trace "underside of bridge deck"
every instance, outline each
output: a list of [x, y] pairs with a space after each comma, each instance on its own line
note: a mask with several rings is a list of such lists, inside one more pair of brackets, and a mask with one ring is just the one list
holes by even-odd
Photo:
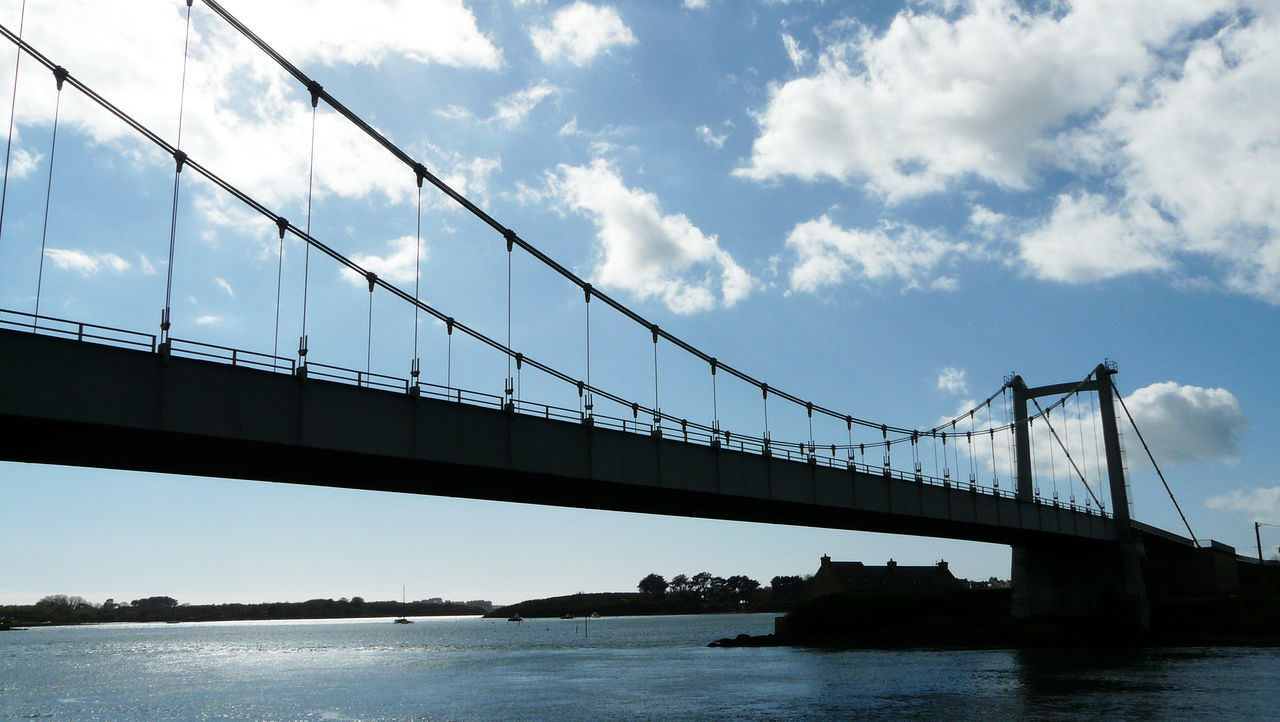
[[0, 458], [15, 461], [112, 468], [649, 513], [919, 535], [1012, 544], [1044, 544], [1056, 539], [1089, 546], [1115, 538], [1109, 519], [1012, 498], [766, 456], [477, 406], [210, 362], [4, 330], [0, 334], [0, 376], [7, 386], [0, 400]]

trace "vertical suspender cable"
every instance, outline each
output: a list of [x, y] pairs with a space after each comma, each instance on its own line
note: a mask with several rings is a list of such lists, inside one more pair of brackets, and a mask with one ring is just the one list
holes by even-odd
[[655, 430], [661, 426], [661, 414], [659, 402], [658, 361], [658, 351], [659, 329], [655, 323], [651, 328], [653, 346], [654, 364], [654, 398], [653, 421]]
[[[509, 229], [505, 235], [507, 254], [507, 304], [506, 313], [507, 317], [506, 354], [507, 370], [504, 391], [504, 404], [512, 404], [514, 399], [514, 389], [512, 373], [512, 273], [512, 261], [515, 233]], [[588, 314], [589, 312], [589, 297], [588, 299]]]
[[415, 169], [417, 192], [417, 208], [415, 240], [415, 275], [413, 331], [413, 356], [411, 364], [411, 379], [416, 388], [420, 374], [419, 349], [419, 315], [420, 283], [421, 218], [422, 187], [425, 176], [425, 168], [419, 164]]
[[[310, 239], [311, 231], [314, 166], [317, 108], [321, 86], [313, 81], [308, 87], [312, 109], [312, 118], [310, 138], [308, 183], [306, 217], [306, 235]], [[309, 240], [305, 243], [304, 254], [304, 273], [303, 300], [301, 324], [301, 334], [299, 344], [299, 368], [305, 372], [306, 357], [308, 352], [307, 319], [309, 288], [309, 252], [311, 245]]]
[[763, 404], [764, 430], [763, 443], [767, 452], [770, 442], [770, 437], [768, 411], [768, 390], [769, 388], [767, 383], [762, 383], [761, 387]]
[[191, 23], [191, 9], [193, 0], [186, 0], [187, 9], [186, 14], [184, 42], [184, 53], [180, 89], [180, 102], [175, 151], [175, 175], [172, 201], [170, 234], [168, 254], [165, 302], [161, 323], [162, 347], [167, 348], [171, 323], [171, 304], [174, 260], [176, 237], [176, 227], [181, 173], [186, 157], [181, 148], [185, 100], [185, 83], [189, 54], [189, 34]]
[[[2, 238], [3, 224], [5, 205], [7, 198], [7, 186], [10, 164], [14, 123], [16, 112], [16, 98], [20, 65], [22, 54], [22, 48], [19, 44], [16, 53], [14, 78], [8, 134], [6, 149], [3, 185], [0, 189], [0, 238]], [[25, 10], [26, 0], [23, 0], [21, 8], [18, 35], [19, 42], [21, 42], [25, 23]]]
[[[719, 430], [718, 415], [718, 409], [717, 386], [716, 381], [718, 361], [714, 357], [710, 361], [710, 366], [713, 396], [713, 422], [712, 426], [713, 434], [718, 434]], [[718, 436], [715, 441], [718, 443]]]
[[366, 371], [366, 383], [371, 372], [371, 350], [372, 328], [373, 292], [377, 282], [377, 276], [374, 272], [370, 271], [366, 273], [366, 278], [369, 288], [368, 315], [367, 338]]
[[54, 69], [57, 92], [53, 125], [47, 185], [39, 263], [33, 327], [38, 323], [42, 282], [43, 264], [45, 254], [53, 172], [56, 149], [56, 143], [60, 109], [61, 92], [68, 73], [63, 67], [59, 66]]
[[590, 316], [590, 303], [592, 295], [592, 285], [584, 282], [583, 286], [585, 301], [585, 335], [586, 357], [585, 395], [583, 399], [583, 408], [585, 416], [589, 418], [593, 416], [593, 399], [591, 391], [591, 353], [590, 333], [591, 329]]
[[454, 319], [448, 316], [446, 319], [447, 343], [446, 376], [446, 390], [452, 390], [451, 377], [452, 340], [452, 336], [454, 325]]
[[279, 325], [281, 298], [284, 239], [288, 226], [287, 221], [280, 223], [280, 218], [277, 219], [279, 234], [278, 262], [277, 279], [277, 296], [275, 306], [275, 318], [273, 336], [273, 355], [272, 366], [276, 367], [278, 355], [279, 331]]

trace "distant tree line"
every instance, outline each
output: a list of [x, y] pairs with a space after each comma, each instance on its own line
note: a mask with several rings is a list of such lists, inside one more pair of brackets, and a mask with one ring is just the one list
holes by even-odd
[[704, 571], [693, 575], [677, 574], [669, 581], [657, 573], [650, 573], [639, 581], [637, 588], [643, 594], [657, 598], [672, 596], [679, 598], [696, 599], [714, 602], [793, 601], [802, 598], [808, 581], [800, 576], [776, 576], [771, 579], [770, 586], [762, 588], [760, 582], [744, 575], [735, 575], [725, 578]]
[[487, 600], [447, 601], [440, 598], [404, 603], [393, 601], [367, 602], [361, 597], [253, 604], [223, 604], [201, 605], [180, 604], [174, 597], [158, 596], [135, 599], [125, 604], [108, 599], [98, 606], [87, 601], [82, 597], [58, 594], [44, 597], [34, 605], [0, 606], [0, 617], [8, 617], [20, 624], [66, 624], [120, 622], [162, 622], [345, 618], [350, 617], [477, 615], [490, 611], [494, 605]]

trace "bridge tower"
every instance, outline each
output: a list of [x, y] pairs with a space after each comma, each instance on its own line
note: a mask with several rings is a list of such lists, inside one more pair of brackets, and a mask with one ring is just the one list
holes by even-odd
[[1098, 397], [1111, 502], [1117, 543], [1082, 543], [1071, 541], [1014, 547], [1012, 556], [1013, 614], [1017, 618], [1046, 617], [1104, 620], [1127, 628], [1145, 630], [1150, 629], [1150, 607], [1143, 571], [1145, 556], [1144, 544], [1133, 529], [1116, 417], [1111, 377], [1116, 371], [1113, 365], [1099, 364], [1088, 381], [1028, 388], [1019, 375], [1007, 382], [1013, 397], [1015, 432], [1016, 495], [1021, 501], [1035, 500], [1027, 401], [1044, 396], [1061, 396], [1075, 391], [1096, 392]]

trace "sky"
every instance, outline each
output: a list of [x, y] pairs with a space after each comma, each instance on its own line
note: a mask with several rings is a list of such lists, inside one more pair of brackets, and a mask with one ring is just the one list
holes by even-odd
[[[932, 428], [997, 391], [1011, 372], [1036, 385], [1079, 380], [1106, 358], [1118, 364], [1117, 385], [1195, 532], [1254, 553], [1254, 521], [1280, 524], [1276, 359], [1280, 354], [1280, 8], [1275, 3], [1220, 0], [814, 2], [695, 0], [628, 3], [418, 0], [355, 4], [333, 0], [224, 1], [227, 9], [391, 141], [547, 255], [669, 332], [775, 388], [850, 414], [907, 428]], [[162, 594], [190, 603], [399, 596], [497, 600], [632, 588], [647, 573], [775, 576], [813, 573], [820, 557], [927, 565], [944, 558], [961, 578], [1009, 577], [1007, 547], [946, 540], [102, 470], [0, 463], [0, 603], [29, 603], [53, 593], [122, 600]], [[3, 0], [0, 22], [154, 132], [300, 228], [460, 321], [505, 342], [509, 319], [511, 347], [582, 379], [629, 399], [652, 405], [656, 375], [649, 331], [594, 303], [587, 346], [583, 291], [518, 249], [508, 261], [503, 238], [429, 186], [419, 195], [412, 172], [323, 104], [313, 114], [307, 91], [200, 2], [193, 4], [184, 83], [185, 4], [179, 0], [29, 0]], [[26, 57], [19, 65], [0, 252], [0, 308], [156, 333], [170, 278], [174, 337], [295, 357], [305, 306], [310, 361], [405, 377], [416, 355], [426, 382], [502, 394], [507, 360], [444, 328], [316, 254], [204, 180], [184, 172], [170, 267], [173, 160]], [[660, 344], [656, 394], [663, 412], [708, 423], [714, 413], [708, 366]], [[1183, 525], [1132, 433], [1125, 436], [1135, 518], [1178, 532]], [[764, 425], [760, 390], [720, 376], [714, 412], [722, 427], [758, 436]], [[773, 399], [767, 410], [774, 440], [809, 439], [805, 410]], [[576, 390], [522, 371], [520, 398], [577, 408]], [[1070, 480], [1046, 433], [1036, 427], [1041, 493]], [[1088, 400], [1057, 411], [1088, 466]], [[0, 54], [0, 99], [14, 96], [13, 45]], [[817, 443], [845, 443], [844, 424], [817, 419]], [[1009, 479], [1007, 463], [976, 460], [975, 473]], [[1280, 528], [1261, 528], [1273, 557]]]

